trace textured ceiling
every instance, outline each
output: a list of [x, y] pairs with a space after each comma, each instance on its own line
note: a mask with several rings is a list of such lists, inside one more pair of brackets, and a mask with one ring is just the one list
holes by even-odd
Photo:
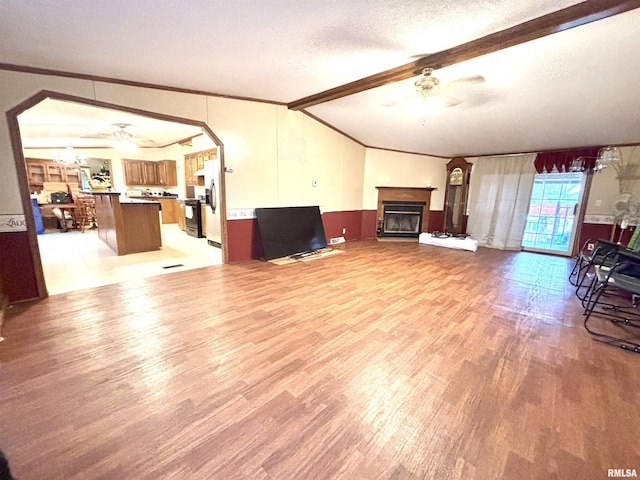
[[[439, 1], [265, 1], [109, 1], [33, 1], [0, 1], [0, 62], [66, 71], [287, 103], [409, 62], [423, 55], [447, 49], [580, 2], [549, 0]], [[414, 78], [311, 107], [307, 111], [369, 146], [446, 156], [518, 152], [608, 143], [634, 143], [640, 141], [640, 56], [636, 52], [640, 42], [640, 12], [635, 10], [448, 67], [435, 73], [443, 82], [481, 74], [485, 83], [457, 83], [448, 93], [461, 103], [441, 110], [411, 98]]]
[[120, 125], [125, 125], [124, 130], [132, 135], [131, 141], [141, 147], [163, 147], [202, 134], [200, 127], [158, 120], [125, 112], [99, 108], [73, 102], [46, 99], [18, 116], [23, 147], [30, 148], [65, 147], [70, 144], [75, 148], [112, 148], [116, 137], [113, 132], [120, 132]]

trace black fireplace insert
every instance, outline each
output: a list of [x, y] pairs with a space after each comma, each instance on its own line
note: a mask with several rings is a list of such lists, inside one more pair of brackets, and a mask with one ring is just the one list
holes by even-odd
[[417, 238], [421, 232], [423, 209], [427, 202], [401, 201], [383, 201], [383, 217], [379, 221], [377, 232], [377, 237]]

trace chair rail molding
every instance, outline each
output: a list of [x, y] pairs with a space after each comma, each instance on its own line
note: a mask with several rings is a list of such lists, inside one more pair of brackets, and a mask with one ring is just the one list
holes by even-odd
[[21, 214], [0, 214], [0, 233], [26, 231], [27, 227], [25, 215]]

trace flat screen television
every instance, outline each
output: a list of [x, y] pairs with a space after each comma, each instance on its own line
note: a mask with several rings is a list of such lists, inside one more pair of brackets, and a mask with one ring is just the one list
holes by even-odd
[[304, 207], [260, 208], [255, 209], [262, 242], [265, 260], [268, 260], [312, 252], [327, 246], [326, 238], [319, 207], [315, 206], [306, 206]]

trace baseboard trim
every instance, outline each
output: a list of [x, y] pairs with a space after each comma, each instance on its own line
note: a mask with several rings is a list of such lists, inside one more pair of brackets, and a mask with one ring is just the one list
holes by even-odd
[[415, 237], [416, 238], [410, 237], [376, 237], [376, 240], [380, 242], [397, 242], [414, 243], [418, 243], [419, 238]]

